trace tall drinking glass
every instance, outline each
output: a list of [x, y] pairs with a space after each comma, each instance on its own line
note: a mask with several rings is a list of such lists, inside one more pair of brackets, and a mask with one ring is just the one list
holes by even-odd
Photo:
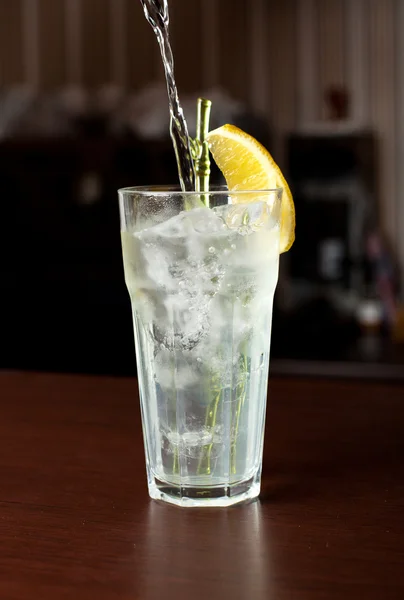
[[149, 494], [153, 498], [184, 506], [227, 506], [259, 496], [260, 487], [273, 300], [278, 275], [281, 197], [282, 189], [247, 192], [230, 192], [223, 188], [201, 193], [156, 187], [119, 189], [122, 243], [125, 277], [132, 307]]

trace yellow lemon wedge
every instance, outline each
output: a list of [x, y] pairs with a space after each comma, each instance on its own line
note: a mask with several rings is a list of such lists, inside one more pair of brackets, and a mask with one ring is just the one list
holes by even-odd
[[209, 148], [216, 163], [223, 174], [230, 191], [267, 190], [278, 188], [283, 188], [281, 213], [280, 252], [283, 253], [290, 249], [295, 239], [295, 207], [290, 189], [281, 171], [270, 154], [257, 140], [234, 125], [227, 124], [209, 132], [207, 139]]

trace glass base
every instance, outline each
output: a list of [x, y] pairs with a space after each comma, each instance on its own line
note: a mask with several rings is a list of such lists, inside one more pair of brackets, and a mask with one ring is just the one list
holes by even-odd
[[160, 480], [154, 477], [149, 480], [149, 494], [152, 499], [163, 501], [182, 507], [226, 507], [250, 501], [258, 497], [260, 492], [260, 476], [257, 474], [256, 476], [244, 481], [224, 486], [199, 486], [195, 487], [189, 486], [182, 486]]

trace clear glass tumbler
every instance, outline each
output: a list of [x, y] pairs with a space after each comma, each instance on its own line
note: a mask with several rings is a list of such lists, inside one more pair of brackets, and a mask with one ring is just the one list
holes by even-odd
[[249, 192], [230, 192], [222, 188], [203, 193], [157, 188], [128, 188], [119, 190], [122, 244], [125, 278], [132, 306], [149, 493], [151, 497], [183, 506], [227, 506], [259, 496], [260, 485], [270, 346], [273, 298], [278, 277], [281, 189]]

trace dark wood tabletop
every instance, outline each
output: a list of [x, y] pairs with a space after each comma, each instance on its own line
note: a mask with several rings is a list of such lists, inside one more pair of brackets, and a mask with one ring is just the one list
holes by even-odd
[[0, 600], [158, 600], [165, 599], [286, 600], [400, 600], [404, 599], [404, 385], [370, 382], [273, 378], [270, 387], [261, 500], [246, 505], [223, 509], [183, 509], [148, 500], [136, 380], [127, 379], [11, 372], [0, 374], [0, 532]]

